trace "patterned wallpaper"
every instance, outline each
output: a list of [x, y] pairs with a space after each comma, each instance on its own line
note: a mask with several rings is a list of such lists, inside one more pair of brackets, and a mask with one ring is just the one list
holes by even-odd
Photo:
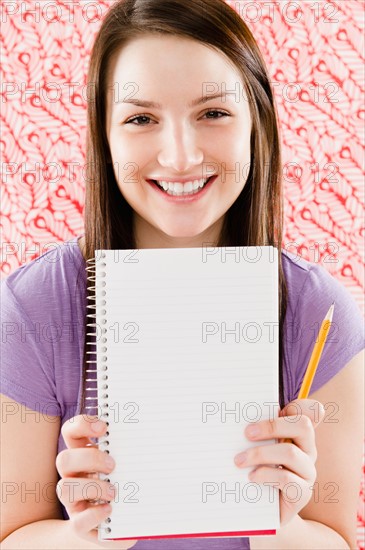
[[[245, 20], [256, 38], [266, 60], [277, 100], [283, 147], [286, 222], [284, 247], [312, 262], [318, 262], [347, 287], [364, 311], [364, 216], [364, 95], [364, 0], [257, 1], [227, 1]], [[22, 1], [3, 0], [1, 8], [2, 33], [1, 100], [1, 119], [2, 236], [0, 269], [2, 278], [48, 249], [82, 232], [83, 226], [86, 102], [88, 91], [85, 85], [89, 54], [104, 13], [113, 2], [84, 0]], [[362, 485], [358, 513], [358, 547], [364, 549], [364, 485]]]

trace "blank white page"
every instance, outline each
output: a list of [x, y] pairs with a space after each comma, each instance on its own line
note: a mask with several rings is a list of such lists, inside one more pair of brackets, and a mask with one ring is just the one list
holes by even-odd
[[278, 413], [278, 251], [273, 246], [245, 247], [115, 250], [96, 250], [96, 275], [98, 390], [98, 412], [108, 412], [108, 417], [100, 416], [109, 422], [108, 446], [100, 444], [102, 450], [108, 449], [116, 464], [115, 470], [108, 477], [118, 490], [109, 522], [100, 526], [100, 540], [200, 536], [250, 536], [254, 534], [272, 534], [280, 527], [278, 489], [248, 481], [248, 474], [253, 468], [238, 468], [234, 462], [234, 455], [256, 445], [271, 444], [276, 440], [254, 443], [245, 438], [244, 430], [248, 423], [276, 417]]

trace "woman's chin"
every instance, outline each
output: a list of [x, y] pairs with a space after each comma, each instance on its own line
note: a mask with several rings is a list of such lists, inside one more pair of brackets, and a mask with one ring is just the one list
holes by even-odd
[[181, 227], [183, 226], [177, 227], [162, 227], [159, 229], [171, 238], [182, 239], [195, 238], [202, 234], [208, 227], [203, 227], [199, 226], [193, 227], [191, 225], [188, 227]]

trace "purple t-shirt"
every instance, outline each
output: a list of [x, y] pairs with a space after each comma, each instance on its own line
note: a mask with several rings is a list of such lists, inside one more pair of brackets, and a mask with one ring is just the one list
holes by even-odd
[[[38, 258], [18, 268], [1, 283], [2, 301], [2, 315], [1, 392], [9, 397], [31, 409], [44, 414], [61, 416], [63, 423], [70, 418], [81, 413], [80, 406], [85, 325], [86, 299], [86, 264], [77, 243], [76, 237], [50, 250]], [[335, 305], [333, 323], [310, 391], [317, 390], [337, 373], [364, 347], [363, 320], [358, 306], [346, 288], [342, 285], [321, 266], [310, 263], [282, 250], [282, 262], [288, 288], [288, 305], [284, 329], [284, 386], [285, 404], [297, 397], [320, 324], [333, 301]], [[135, 546], [136, 550], [188, 549], [193, 550], [238, 550], [249, 549], [249, 538], [213, 538], [196, 538], [141, 540]], [[58, 452], [66, 448], [61, 433], [58, 442]], [[64, 519], [68, 519], [67, 510], [62, 506]]]

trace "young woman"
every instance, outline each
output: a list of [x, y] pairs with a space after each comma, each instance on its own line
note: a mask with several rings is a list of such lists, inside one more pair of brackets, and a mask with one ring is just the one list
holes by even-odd
[[[280, 148], [275, 105], [267, 71], [253, 35], [238, 15], [221, 0], [124, 0], [115, 3], [106, 15], [93, 47], [88, 77], [95, 93], [88, 106], [87, 162], [89, 167], [86, 185], [85, 233], [13, 272], [3, 283], [2, 422], [2, 548], [106, 548], [235, 550], [249, 548], [354, 548], [356, 544], [356, 517], [361, 471], [363, 427], [362, 321], [358, 307], [346, 289], [320, 267], [283, 251], [280, 256], [280, 416], [273, 421], [259, 421], [259, 433], [251, 437], [262, 444], [248, 451], [245, 462], [241, 460], [244, 450], [233, 458], [238, 468], [256, 466], [252, 481], [279, 484], [281, 525], [275, 536], [242, 538], [185, 538], [98, 543], [96, 526], [110, 513], [107, 506], [90, 502], [97, 497], [83, 491], [90, 480], [113, 470], [113, 458], [98, 450], [93, 438], [105, 434], [107, 426], [84, 416], [88, 382], [86, 371], [86, 260], [93, 257], [95, 249], [177, 247], [272, 245], [282, 247], [282, 189]], [[295, 401], [315, 342], [316, 330], [333, 300], [335, 304], [334, 323], [313, 384], [310, 399]], [[112, 501], [107, 482], [99, 481], [101, 499]], [[297, 489], [295, 496], [284, 490], [289, 483]], [[279, 438], [277, 444], [265, 445], [265, 439]], [[295, 423], [287, 418], [298, 413], [298, 404], [301, 412]]]

